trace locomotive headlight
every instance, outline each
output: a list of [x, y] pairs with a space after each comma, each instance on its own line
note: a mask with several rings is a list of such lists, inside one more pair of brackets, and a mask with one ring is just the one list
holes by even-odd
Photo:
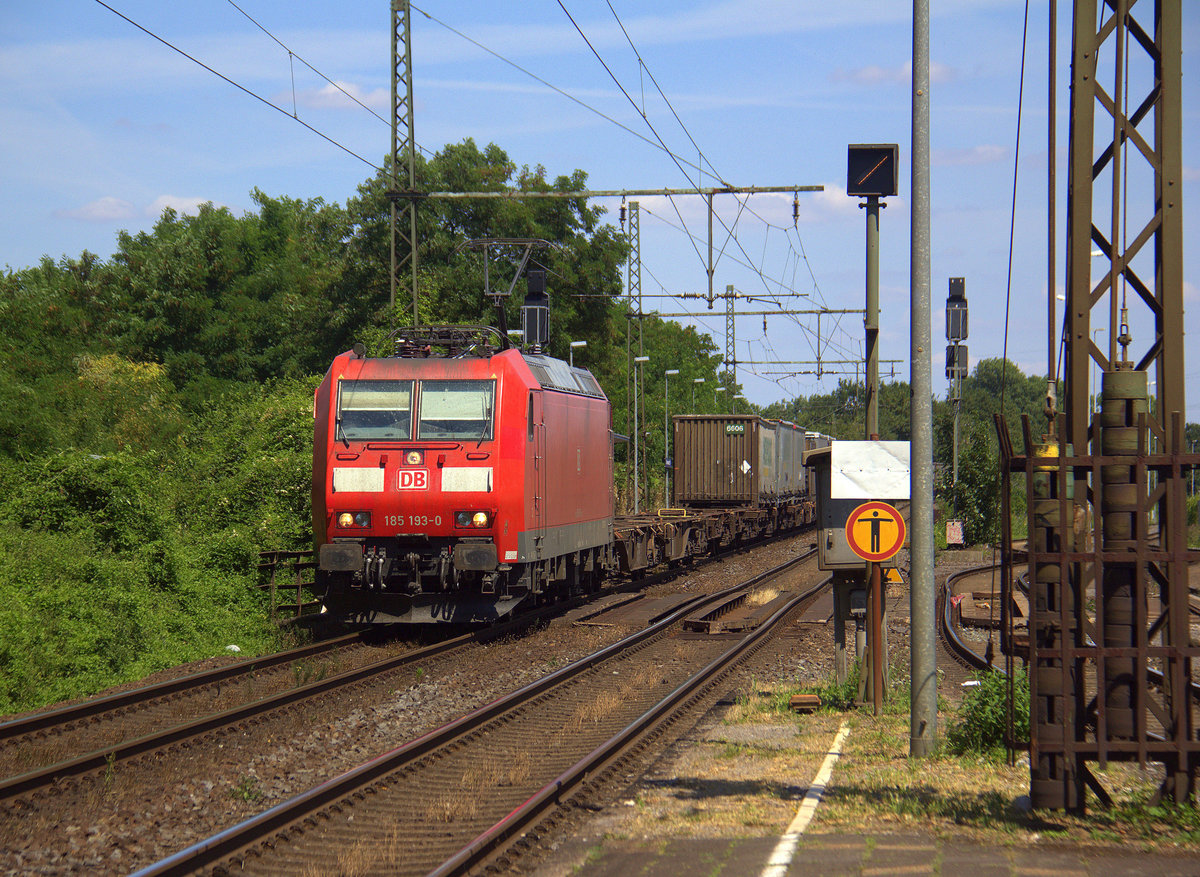
[[342, 512], [338, 518], [338, 526], [341, 528], [351, 528], [354, 524], [354, 515], [348, 512]]
[[406, 453], [404, 460], [406, 464], [415, 466], [423, 463], [423, 453], [419, 450], [411, 450]]
[[455, 526], [458, 528], [485, 528], [491, 525], [491, 516], [489, 512], [483, 511], [459, 511], [455, 513]]
[[343, 512], [338, 515], [337, 520], [337, 527], [340, 529], [369, 529], [371, 525], [371, 514], [367, 511], [360, 511], [356, 512]]

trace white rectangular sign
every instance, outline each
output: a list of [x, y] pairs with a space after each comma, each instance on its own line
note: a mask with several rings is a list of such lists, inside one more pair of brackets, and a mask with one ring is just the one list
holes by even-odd
[[830, 491], [832, 499], [910, 499], [910, 443], [906, 441], [848, 441], [836, 440], [831, 443], [831, 470]]

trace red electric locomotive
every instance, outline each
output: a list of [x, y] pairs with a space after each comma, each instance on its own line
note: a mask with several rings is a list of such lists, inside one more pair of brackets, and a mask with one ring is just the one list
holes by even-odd
[[319, 583], [326, 609], [344, 618], [372, 622], [488, 622], [506, 615], [524, 601], [596, 586], [613, 563], [613, 467], [610, 404], [590, 371], [544, 355], [508, 347], [500, 333], [447, 327], [405, 331], [393, 357], [367, 358], [360, 347], [336, 357], [315, 395], [313, 512]]

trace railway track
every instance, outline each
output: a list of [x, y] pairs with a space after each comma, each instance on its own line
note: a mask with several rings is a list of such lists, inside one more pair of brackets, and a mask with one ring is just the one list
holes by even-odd
[[[368, 630], [56, 709], [33, 713], [0, 724], [0, 802], [41, 791], [61, 782], [111, 770], [122, 762], [159, 753], [201, 737], [219, 735], [275, 712], [438, 658], [450, 657], [456, 650], [510, 636], [587, 602], [586, 596], [529, 611], [509, 621], [434, 644], [377, 659], [379, 633]], [[643, 588], [679, 574], [671, 568], [613, 589]], [[725, 558], [746, 546], [735, 546], [713, 557]]]
[[[955, 592], [955, 585], [969, 577], [1000, 570], [1000, 563], [978, 565], [950, 575], [938, 595], [937, 610], [939, 633], [946, 651], [961, 667], [972, 672], [1001, 668], [991, 663], [962, 637], [960, 626], [956, 621], [949, 596]], [[1162, 673], [1154, 668], [1147, 668], [1147, 679], [1158, 686], [1163, 683]], [[1028, 583], [1022, 576], [1016, 583], [1018, 590], [1028, 595]], [[1200, 684], [1192, 683], [1192, 697], [1200, 701]], [[1197, 612], [1195, 606], [1189, 606], [1190, 611]]]
[[[363, 635], [355, 634], [44, 713], [34, 714], [0, 725], [0, 740], [6, 741], [0, 766], [24, 765], [25, 771], [0, 779], [0, 801], [36, 792], [81, 775], [108, 770], [124, 761], [157, 753], [196, 738], [223, 733], [275, 711], [291, 707], [353, 685], [366, 682], [434, 658], [447, 656], [459, 649], [505, 636], [540, 620], [545, 613], [531, 613], [516, 620], [381, 659], [361, 660], [346, 670], [326, 675], [319, 668], [305, 663], [364, 643]], [[81, 741], [87, 741], [84, 753], [62, 760], [61, 753], [82, 750]], [[213, 702], [234, 705], [213, 710]]]
[[0, 743], [16, 742], [28, 738], [60, 734], [85, 724], [97, 724], [129, 712], [149, 708], [159, 701], [174, 700], [245, 677], [325, 656], [363, 641], [362, 634], [355, 633], [286, 651], [187, 675], [181, 677], [107, 696], [90, 699], [55, 709], [36, 712], [0, 723]]
[[999, 569], [999, 564], [985, 564], [957, 572], [949, 576], [937, 597], [937, 613], [939, 634], [946, 652], [956, 663], [969, 672], [979, 672], [987, 669], [991, 666], [986, 658], [964, 640], [956, 620], [952, 602], [949, 598], [954, 592], [955, 585], [962, 580], [986, 572]]
[[794, 598], [755, 631], [744, 636], [691, 634], [683, 631], [683, 621], [707, 611], [739, 588], [753, 588], [813, 556], [811, 551], [722, 593], [692, 599], [662, 620], [567, 667], [141, 871], [144, 875], [244, 868], [255, 873], [295, 873], [300, 870], [383, 868], [392, 873], [462, 873], [497, 855], [532, 826], [570, 804], [570, 799], [641, 745], [670, 718], [711, 691], [739, 660], [751, 653], [795, 607], [816, 595], [822, 585]]

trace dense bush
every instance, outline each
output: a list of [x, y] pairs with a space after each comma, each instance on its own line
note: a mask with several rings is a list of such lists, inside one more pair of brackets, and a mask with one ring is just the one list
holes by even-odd
[[[86, 693], [169, 666], [219, 653], [230, 643], [252, 653], [278, 646], [264, 595], [257, 588], [257, 552], [265, 548], [298, 548], [308, 544], [310, 528], [311, 395], [315, 379], [245, 387], [215, 400], [157, 447], [100, 454], [78, 450], [51, 451], [28, 461], [0, 461], [0, 624], [6, 632], [0, 644], [0, 714]], [[121, 404], [108, 400], [96, 404], [115, 407], [114, 429], [134, 415], [144, 401], [134, 395]]]
[[[946, 737], [946, 747], [953, 755], [969, 754], [994, 755], [1006, 747], [1006, 729], [1008, 722], [1008, 704], [1009, 679], [1003, 672], [991, 671], [980, 675], [979, 686], [969, 689], [958, 709], [957, 717], [948, 730]], [[1017, 669], [1013, 677], [1013, 743], [1019, 747], [1029, 743], [1029, 693], [1028, 680], [1024, 669]]]

